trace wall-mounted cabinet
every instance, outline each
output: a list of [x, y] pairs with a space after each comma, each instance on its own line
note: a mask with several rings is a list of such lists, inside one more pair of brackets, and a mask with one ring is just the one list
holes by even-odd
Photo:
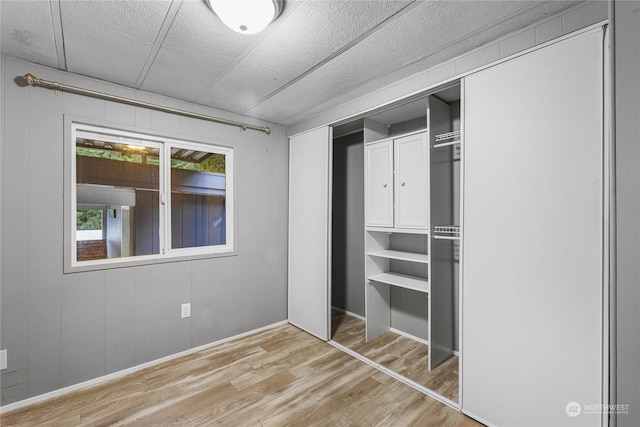
[[428, 156], [427, 133], [421, 132], [416, 134], [374, 142], [365, 146], [365, 187], [366, 225], [370, 227], [389, 227], [428, 230], [428, 217], [427, 213], [428, 205]]
[[365, 206], [366, 226], [373, 227], [393, 227], [394, 221], [393, 157], [393, 140], [386, 140], [365, 146]]

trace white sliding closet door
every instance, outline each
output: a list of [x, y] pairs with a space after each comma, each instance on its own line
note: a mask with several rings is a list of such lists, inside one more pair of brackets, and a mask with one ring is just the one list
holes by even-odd
[[490, 425], [507, 426], [601, 426], [601, 415], [584, 406], [602, 404], [603, 370], [603, 232], [604, 199], [603, 132], [603, 31], [593, 30], [468, 76], [464, 82], [464, 148], [463, 289], [462, 406], [464, 412]]
[[288, 315], [290, 323], [324, 340], [330, 339], [330, 237], [331, 201], [330, 188], [331, 166], [331, 128], [323, 127], [290, 138], [289, 175], [289, 254]]

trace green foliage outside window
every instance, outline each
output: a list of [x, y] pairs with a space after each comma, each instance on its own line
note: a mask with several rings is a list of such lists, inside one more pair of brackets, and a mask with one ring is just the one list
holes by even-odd
[[77, 230], [102, 230], [102, 210], [90, 209], [79, 209], [76, 214], [77, 224]]
[[211, 172], [225, 174], [225, 170], [226, 162], [225, 155], [221, 154], [214, 154], [213, 156], [205, 160], [198, 165], [200, 171], [205, 172]]
[[141, 154], [129, 153], [122, 153], [117, 151], [113, 151], [100, 149], [91, 148], [76, 146], [76, 155], [81, 156], [97, 158], [101, 158], [110, 160], [123, 161], [133, 163], [142, 163], [143, 157]]
[[[142, 164], [144, 162], [145, 164], [159, 166], [159, 158], [155, 156], [148, 156], [136, 153], [130, 153], [77, 146], [75, 155], [88, 157]], [[171, 168], [178, 169], [225, 174], [225, 168], [226, 162], [225, 155], [217, 153], [200, 163], [174, 159], [171, 160]]]
[[189, 170], [225, 174], [225, 168], [226, 162], [225, 155], [216, 153], [211, 157], [199, 163], [196, 163], [187, 161], [172, 159], [171, 163], [171, 167], [175, 169]]

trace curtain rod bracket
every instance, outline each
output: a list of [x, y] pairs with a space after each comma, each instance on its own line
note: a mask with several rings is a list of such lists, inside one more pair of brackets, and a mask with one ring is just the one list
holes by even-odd
[[95, 98], [124, 104], [187, 117], [233, 126], [239, 127], [243, 130], [249, 129], [259, 131], [269, 135], [272, 130], [268, 127], [262, 127], [220, 118], [159, 105], [94, 91], [64, 84], [45, 80], [38, 78], [31, 73], [27, 73], [22, 77], [28, 86], [37, 86], [55, 90], [56, 92], [61, 91], [83, 95]]

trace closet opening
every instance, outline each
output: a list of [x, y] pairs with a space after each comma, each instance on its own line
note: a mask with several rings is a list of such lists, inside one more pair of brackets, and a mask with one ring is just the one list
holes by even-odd
[[453, 406], [459, 406], [459, 300], [461, 113], [460, 85], [454, 85], [414, 100], [390, 107], [333, 127], [331, 283], [331, 339], [333, 343], [371, 361], [398, 378]]
[[359, 120], [333, 129], [333, 156], [332, 201], [331, 296], [332, 314], [331, 327], [332, 337], [342, 322], [348, 322], [349, 318], [354, 318], [364, 322], [365, 316], [365, 296], [363, 282], [365, 273], [364, 266], [364, 244], [365, 240], [364, 227], [364, 143], [363, 121]]

